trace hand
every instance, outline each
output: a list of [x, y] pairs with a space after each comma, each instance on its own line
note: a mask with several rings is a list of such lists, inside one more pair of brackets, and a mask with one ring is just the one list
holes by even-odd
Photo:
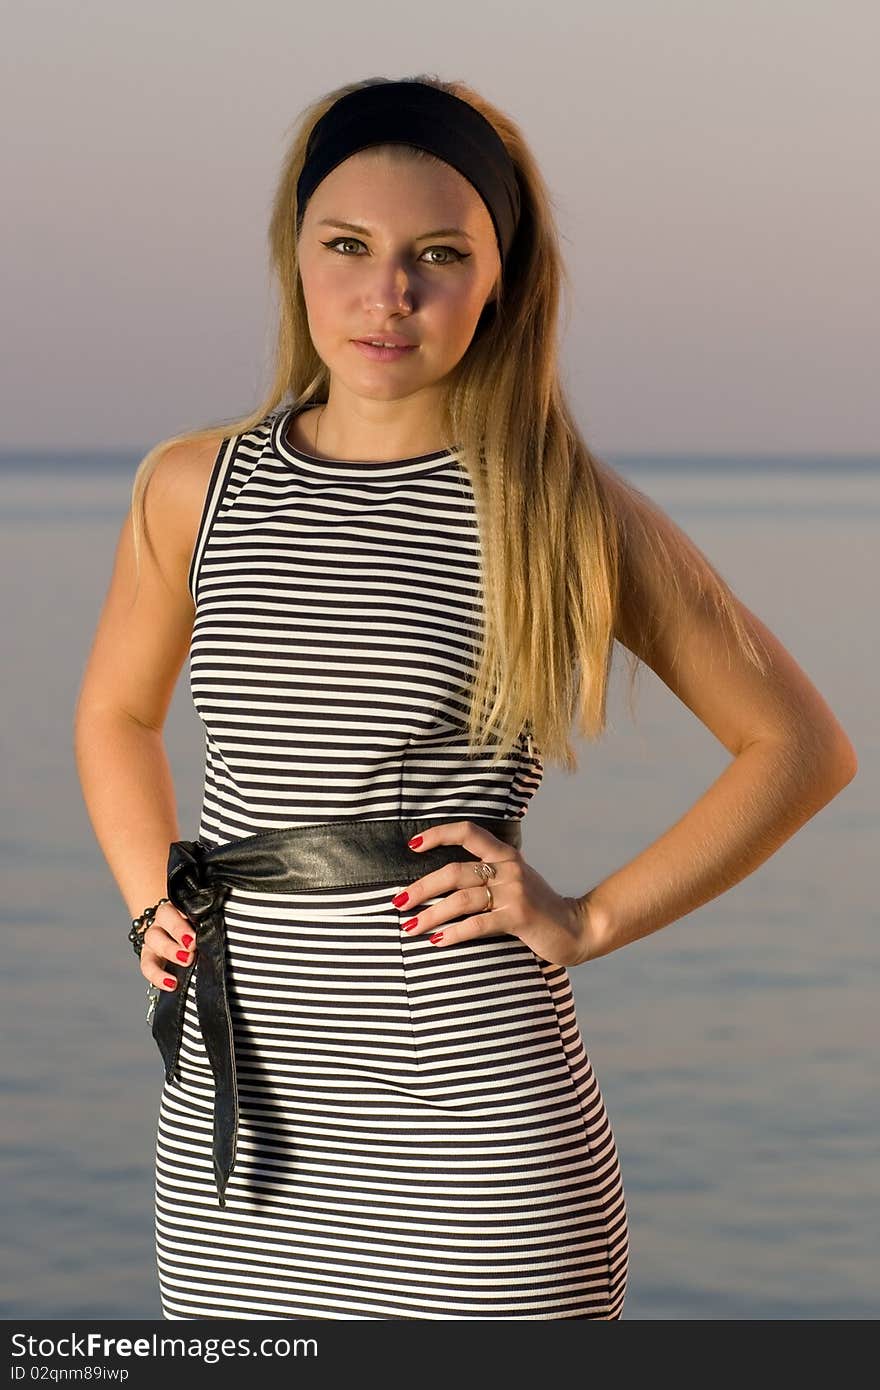
[[[503, 934], [518, 936], [539, 958], [551, 964], [568, 965], [581, 964], [589, 955], [584, 913], [577, 898], [559, 896], [540, 874], [526, 862], [520, 851], [498, 839], [487, 829], [467, 820], [430, 827], [422, 832], [422, 844], [413, 847], [417, 853], [444, 844], [458, 844], [496, 868], [496, 876], [487, 880], [492, 892], [493, 908], [486, 912], [487, 890], [475, 871], [476, 861], [452, 862], [406, 886], [407, 900], [394, 902], [407, 920], [417, 913], [417, 924], [407, 932], [412, 937], [426, 934], [439, 948], [468, 939]], [[421, 902], [445, 893], [447, 898], [418, 912]], [[473, 913], [449, 927], [443, 925], [466, 913]]]
[[153, 923], [143, 934], [140, 960], [141, 972], [150, 983], [165, 991], [177, 988], [177, 977], [169, 974], [167, 967], [168, 963], [187, 969], [195, 957], [195, 931], [189, 919], [170, 903], [163, 903], [158, 909]]

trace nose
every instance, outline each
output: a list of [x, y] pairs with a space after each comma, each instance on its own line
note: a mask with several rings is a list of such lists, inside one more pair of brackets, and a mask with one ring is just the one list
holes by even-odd
[[413, 297], [407, 270], [401, 263], [392, 260], [377, 265], [372, 277], [367, 299], [368, 307], [381, 313], [399, 312], [410, 313], [413, 307]]

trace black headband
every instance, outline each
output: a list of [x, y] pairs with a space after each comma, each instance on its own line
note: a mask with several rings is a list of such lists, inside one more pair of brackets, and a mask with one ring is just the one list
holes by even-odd
[[387, 143], [405, 143], [426, 150], [455, 168], [476, 188], [492, 216], [503, 269], [520, 217], [520, 193], [515, 167], [496, 129], [469, 103], [431, 84], [406, 79], [398, 81], [383, 80], [344, 95], [317, 121], [309, 137], [304, 164], [297, 183], [297, 232], [301, 227], [305, 206], [317, 186], [338, 164], [366, 146]]

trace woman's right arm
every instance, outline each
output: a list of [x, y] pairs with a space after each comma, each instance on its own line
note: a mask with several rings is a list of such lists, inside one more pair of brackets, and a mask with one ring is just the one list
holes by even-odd
[[[136, 583], [131, 517], [127, 514], [118, 539], [113, 573], [88, 658], [74, 714], [74, 748], [81, 788], [95, 835], [132, 919], [165, 894], [169, 843], [180, 838], [175, 792], [162, 732], [180, 671], [188, 654], [195, 611], [187, 586], [188, 572], [212, 468], [220, 439], [172, 445], [151, 474], [145, 494], [146, 525], [155, 555], [143, 541], [140, 548], [140, 573]], [[163, 904], [144, 938], [140, 962], [143, 975], [164, 990], [165, 960], [176, 961], [183, 939], [193, 928], [172, 904]]]

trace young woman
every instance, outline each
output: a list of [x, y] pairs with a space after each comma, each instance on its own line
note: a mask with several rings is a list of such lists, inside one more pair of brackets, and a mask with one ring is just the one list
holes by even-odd
[[[619, 1319], [629, 1267], [625, 1196], [612, 1128], [576, 1020], [568, 969], [611, 953], [689, 913], [753, 871], [854, 776], [856, 758], [844, 731], [803, 672], [672, 520], [587, 449], [558, 383], [556, 323], [563, 269], [546, 187], [517, 125], [465, 85], [426, 78], [352, 83], [309, 108], [285, 161], [271, 221], [271, 252], [281, 294], [275, 381], [254, 415], [163, 441], [142, 460], [77, 708], [75, 750], [94, 831], [133, 918], [129, 936], [148, 985], [148, 1016], [165, 1065], [156, 1150], [156, 1245], [165, 1318]], [[731, 764], [685, 816], [645, 852], [578, 898], [561, 895], [527, 861], [520, 828], [548, 757], [572, 771], [571, 723], [591, 739], [602, 732], [613, 642], [651, 667], [732, 753]], [[181, 840], [162, 726], [187, 654], [195, 706], [206, 728], [206, 778], [197, 840]]]

